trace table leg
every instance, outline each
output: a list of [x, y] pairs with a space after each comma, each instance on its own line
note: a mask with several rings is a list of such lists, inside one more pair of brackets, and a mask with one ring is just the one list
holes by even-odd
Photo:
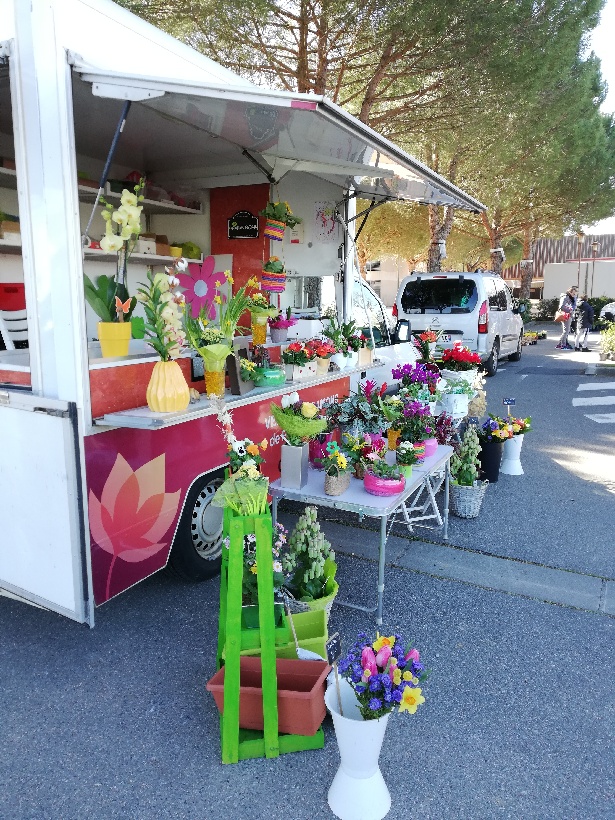
[[378, 574], [378, 598], [376, 624], [381, 626], [383, 622], [383, 602], [384, 582], [385, 560], [385, 556], [387, 536], [387, 516], [381, 517], [380, 540], [379, 565]]
[[450, 460], [446, 463], [445, 471], [444, 494], [443, 510], [444, 518], [443, 539], [448, 541], [448, 531], [449, 509], [449, 490], [450, 468]]

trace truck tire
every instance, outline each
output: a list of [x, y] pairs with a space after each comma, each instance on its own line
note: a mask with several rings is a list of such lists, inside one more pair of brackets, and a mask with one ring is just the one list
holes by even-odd
[[499, 340], [495, 339], [493, 343], [491, 354], [484, 364], [484, 369], [486, 376], [491, 377], [497, 374], [499, 358]]
[[515, 362], [521, 360], [522, 350], [522, 345], [523, 331], [519, 336], [517, 349], [515, 353], [510, 354], [508, 358], [510, 362]]
[[188, 493], [173, 544], [167, 567], [170, 572], [183, 580], [197, 582], [207, 580], [219, 574], [221, 565], [223, 509], [210, 505], [216, 490], [224, 481], [224, 471], [220, 469], [202, 476], [194, 482]]

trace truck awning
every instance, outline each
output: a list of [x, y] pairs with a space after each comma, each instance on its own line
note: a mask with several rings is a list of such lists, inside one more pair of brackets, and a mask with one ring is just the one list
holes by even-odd
[[[354, 191], [367, 198], [403, 200], [425, 204], [448, 205], [476, 212], [485, 210], [485, 206], [324, 97], [258, 88], [205, 85], [104, 71], [82, 63], [77, 55], [71, 55], [73, 70], [86, 82], [92, 84], [92, 92], [96, 97], [135, 101], [167, 118], [187, 124], [198, 139], [202, 156], [211, 158], [206, 168], [201, 161], [197, 182], [204, 188], [226, 185], [233, 176], [254, 175], [257, 165], [273, 180], [278, 181], [289, 171], [305, 172]], [[149, 130], [148, 141], [153, 137]]]

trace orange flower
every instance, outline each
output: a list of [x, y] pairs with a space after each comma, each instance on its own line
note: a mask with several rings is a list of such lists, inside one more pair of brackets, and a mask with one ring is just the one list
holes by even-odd
[[258, 455], [259, 451], [258, 445], [257, 445], [253, 443], [246, 447], [246, 451], [251, 455], [255, 456]]
[[260, 447], [262, 450], [266, 450], [268, 446], [268, 444], [267, 439], [263, 439], [261, 443], [260, 442]]

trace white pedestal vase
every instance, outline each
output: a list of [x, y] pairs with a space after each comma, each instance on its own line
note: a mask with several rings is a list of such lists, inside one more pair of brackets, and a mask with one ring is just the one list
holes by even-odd
[[512, 475], [523, 475], [524, 473], [520, 460], [520, 454], [524, 438], [524, 434], [518, 434], [504, 441], [503, 448], [503, 455], [500, 467], [500, 473]]
[[468, 411], [469, 397], [465, 394], [444, 393], [440, 402], [445, 412], [452, 416], [454, 418], [458, 418], [466, 416]]
[[341, 762], [328, 793], [328, 804], [335, 815], [342, 820], [382, 820], [388, 813], [391, 807], [391, 797], [379, 767], [378, 761], [388, 721], [389, 714], [377, 720], [363, 720], [352, 687], [344, 680], [340, 680], [340, 687], [343, 716], [340, 712], [336, 685], [329, 686], [325, 694], [325, 702], [332, 716]]

